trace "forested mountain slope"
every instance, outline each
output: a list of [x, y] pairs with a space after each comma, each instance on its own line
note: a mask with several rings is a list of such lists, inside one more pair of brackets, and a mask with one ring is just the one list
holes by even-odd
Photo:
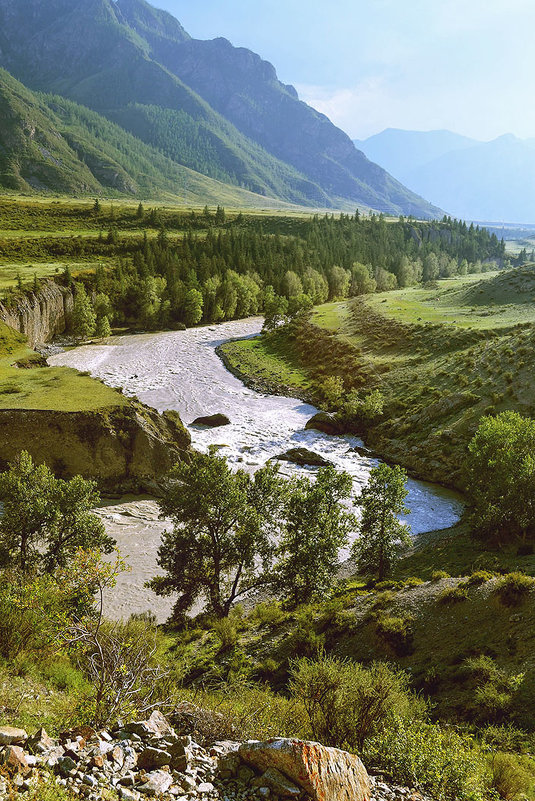
[[175, 197], [190, 203], [222, 202], [252, 206], [265, 205], [267, 200], [235, 186], [226, 185], [181, 166], [95, 112], [58, 96], [38, 94], [30, 91], [5, 71], [0, 69], [0, 188], [16, 191], [40, 190], [71, 194], [104, 193], [134, 195], [138, 197]]
[[320, 207], [358, 204], [389, 213], [429, 217], [439, 212], [358, 152], [349, 138], [324, 116], [300, 102], [294, 89], [278, 82], [274, 68], [249, 51], [233, 47], [225, 39], [204, 42], [191, 39], [172, 15], [154, 9], [143, 0], [51, 0], [44, 5], [38, 0], [0, 0], [0, 64], [33, 89], [60, 94], [97, 110], [179, 162], [212, 177], [282, 200]]

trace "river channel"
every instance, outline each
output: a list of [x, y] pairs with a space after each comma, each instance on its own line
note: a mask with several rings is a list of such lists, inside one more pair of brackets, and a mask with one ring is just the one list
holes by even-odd
[[[215, 351], [218, 345], [230, 339], [255, 335], [261, 330], [261, 317], [178, 332], [154, 333], [113, 337], [101, 344], [84, 346], [49, 357], [49, 364], [74, 367], [100, 378], [111, 386], [122, 387], [125, 395], [135, 395], [143, 402], [159, 410], [172, 409], [178, 411], [191, 433], [193, 447], [204, 451], [211, 445], [218, 445], [233, 465], [253, 470], [292, 447], [302, 446], [319, 454], [353, 477], [355, 495], [359, 493], [376, 461], [356, 454], [352, 449], [362, 441], [352, 436], [330, 436], [317, 432], [304, 430], [305, 423], [317, 410], [312, 406], [294, 398], [266, 395], [249, 389], [225, 368]], [[118, 617], [151, 609], [160, 621], [167, 617], [173, 603], [168, 599], [160, 599], [142, 586], [144, 581], [157, 573], [156, 552], [165, 521], [159, 521], [157, 503], [149, 498], [124, 498], [115, 502], [106, 502], [99, 510], [109, 532], [117, 541], [121, 552], [133, 570], [121, 577], [116, 589], [108, 600], [107, 615]], [[407, 505], [411, 513], [404, 518], [415, 534], [448, 527], [458, 521], [463, 509], [461, 498], [455, 493], [438, 485], [409, 479]], [[225, 413], [231, 421], [231, 425], [214, 429], [190, 427], [196, 416]], [[312, 476], [315, 468], [300, 468], [281, 461], [281, 470], [285, 475], [303, 471]]]

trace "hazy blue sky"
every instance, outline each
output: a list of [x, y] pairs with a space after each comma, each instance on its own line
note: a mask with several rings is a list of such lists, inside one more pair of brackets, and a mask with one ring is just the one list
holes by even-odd
[[362, 138], [388, 127], [419, 129], [446, 128], [481, 139], [490, 139], [508, 131], [522, 137], [535, 136], [535, 104], [532, 97], [535, 74], [535, 0], [338, 0], [197, 0], [151, 0], [153, 4], [173, 12], [193, 36], [200, 38], [226, 37], [235, 45], [248, 47], [276, 65], [280, 79], [296, 86], [302, 98], [326, 114], [354, 138]]

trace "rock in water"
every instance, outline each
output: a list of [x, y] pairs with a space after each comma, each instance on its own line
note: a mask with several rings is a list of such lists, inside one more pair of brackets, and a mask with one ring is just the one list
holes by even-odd
[[303, 447], [297, 447], [288, 450], [283, 454], [276, 457], [279, 460], [283, 460], [302, 466], [317, 466], [322, 467], [331, 466], [331, 462], [330, 462], [318, 454]]
[[319, 431], [327, 434], [334, 435], [343, 433], [343, 430], [335, 415], [327, 412], [317, 412], [306, 424], [305, 429], [310, 430], [310, 429]]
[[288, 739], [275, 739], [267, 742], [250, 741], [242, 744], [239, 749], [240, 756], [245, 762], [262, 771], [274, 768], [282, 773], [301, 788], [314, 801], [370, 801], [370, 780], [361, 760], [356, 756], [340, 750], [323, 746], [317, 743]]
[[197, 418], [193, 421], [192, 425], [197, 426], [201, 426], [213, 428], [218, 427], [229, 425], [231, 421], [226, 415], [222, 414], [215, 414], [208, 416], [202, 416]]

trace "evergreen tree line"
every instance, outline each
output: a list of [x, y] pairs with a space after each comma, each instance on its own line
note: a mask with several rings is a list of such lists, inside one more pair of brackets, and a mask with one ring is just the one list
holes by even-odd
[[[117, 324], [137, 324], [152, 328], [213, 322], [242, 318], [279, 305], [294, 311], [327, 301], [434, 281], [439, 278], [484, 271], [502, 263], [505, 248], [495, 235], [478, 228], [447, 219], [439, 223], [417, 223], [406, 220], [388, 222], [382, 217], [362, 218], [358, 216], [324, 217], [298, 221], [293, 234], [266, 231], [263, 221], [239, 218], [227, 223], [224, 209], [219, 207], [214, 216], [206, 210], [201, 217], [214, 222], [201, 233], [189, 228], [181, 240], [171, 239], [163, 226], [157, 238], [140, 240], [130, 256], [122, 256], [112, 269], [99, 268], [94, 276], [86, 276], [90, 296], [102, 309], [95, 314]], [[108, 234], [107, 241], [120, 247], [119, 233], [114, 229]], [[140, 208], [138, 214], [143, 217], [146, 213]]]

